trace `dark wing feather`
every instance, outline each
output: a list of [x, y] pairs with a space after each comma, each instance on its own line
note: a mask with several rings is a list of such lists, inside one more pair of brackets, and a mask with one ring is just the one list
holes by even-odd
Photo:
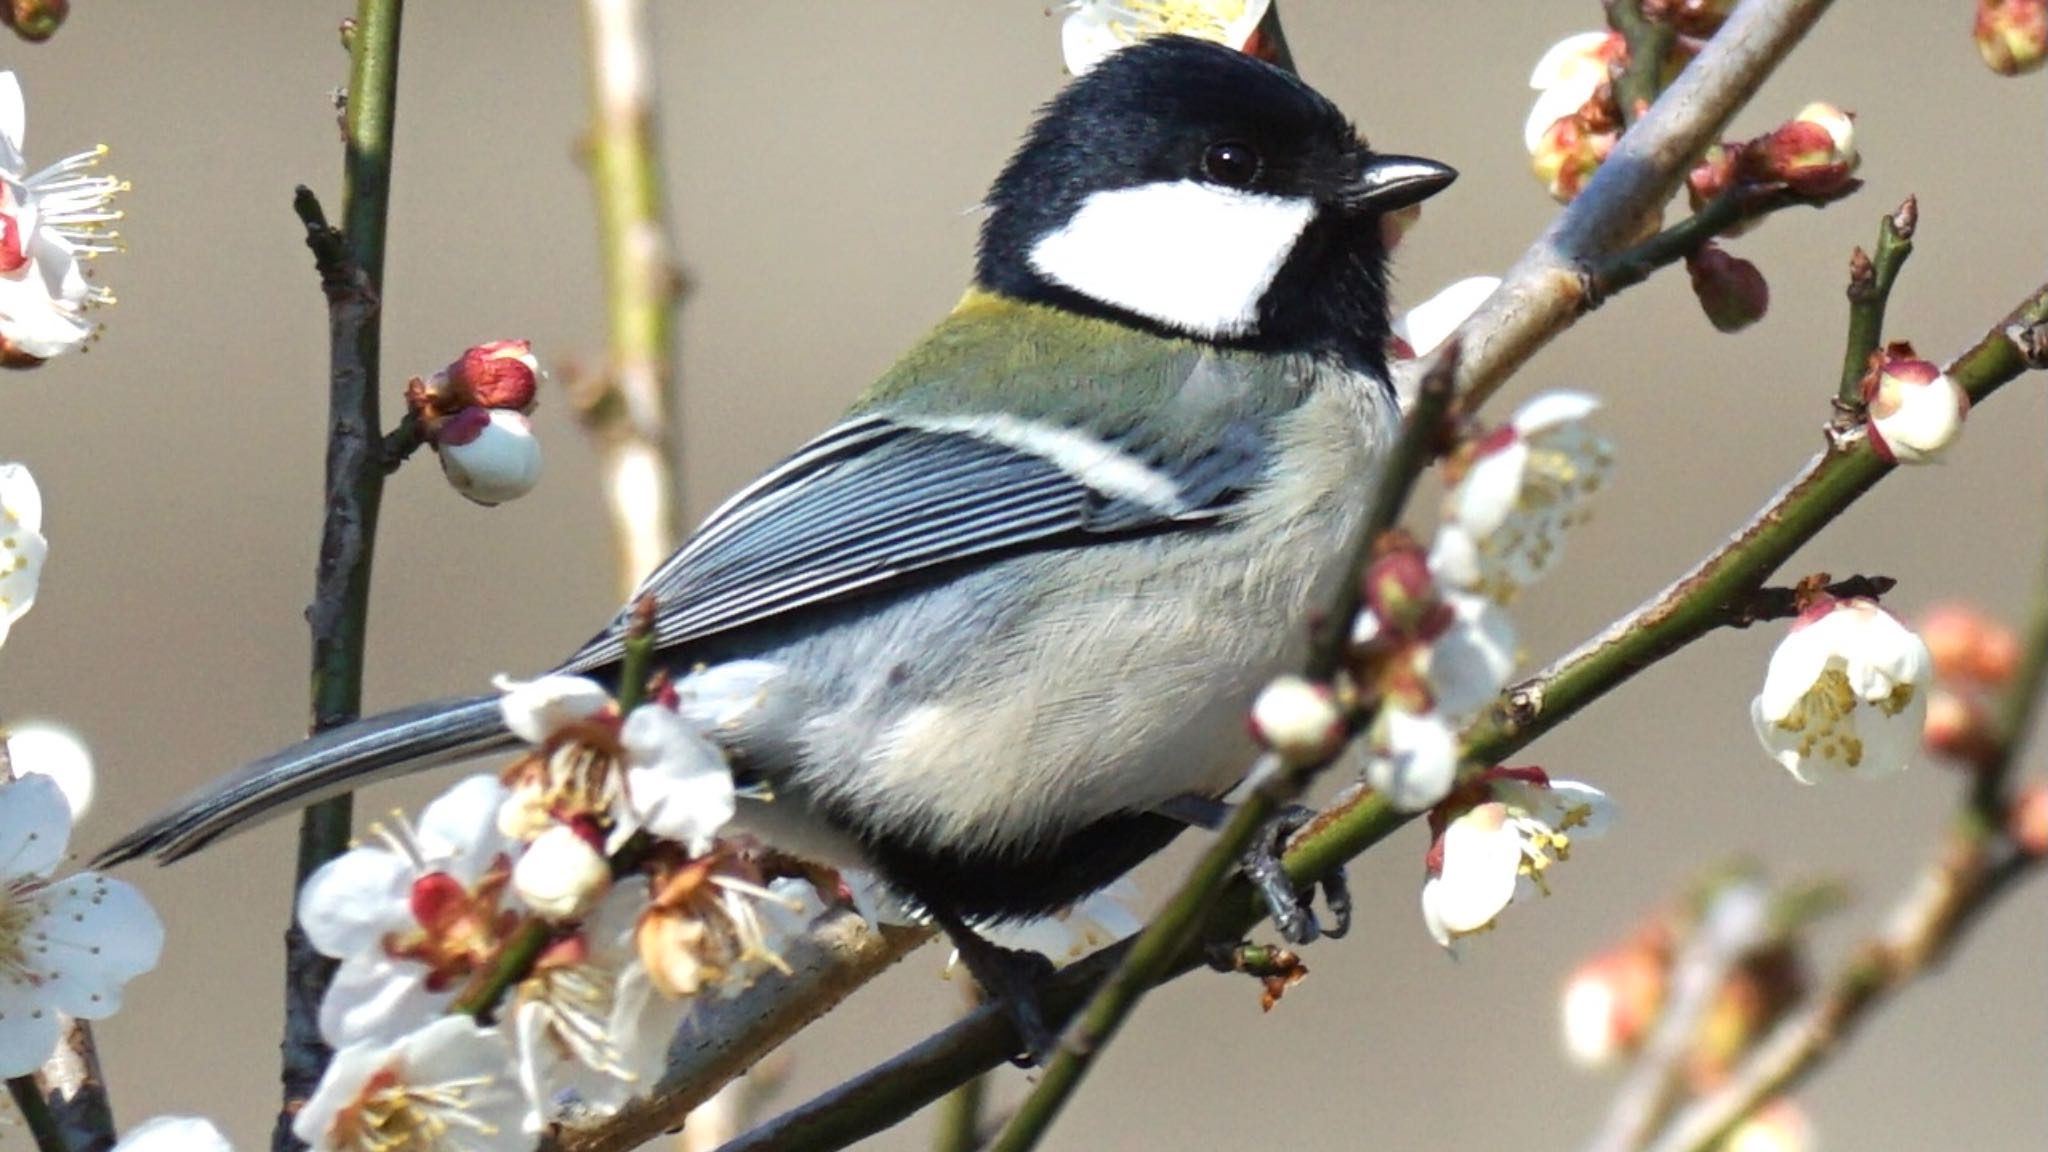
[[[665, 649], [811, 606], [873, 593], [934, 566], [1011, 551], [1061, 537], [1106, 538], [1212, 519], [1250, 483], [1260, 463], [1255, 437], [1232, 437], [1180, 476], [1164, 471], [1179, 495], [1171, 501], [1147, 501], [1103, 490], [1059, 460], [975, 434], [868, 415], [828, 431], [720, 507], [682, 548], [646, 580], [635, 600], [650, 594], [657, 599], [656, 643]], [[628, 611], [562, 666], [569, 671], [593, 670], [619, 659]]]

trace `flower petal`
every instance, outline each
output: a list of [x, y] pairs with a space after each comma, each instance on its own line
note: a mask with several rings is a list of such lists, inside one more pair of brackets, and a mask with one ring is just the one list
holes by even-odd
[[1542, 393], [1522, 405], [1511, 419], [1511, 424], [1523, 437], [1533, 437], [1543, 431], [1583, 421], [1602, 406], [1598, 397], [1590, 394], [1567, 390]]
[[225, 1136], [211, 1121], [201, 1117], [173, 1116], [158, 1116], [131, 1127], [114, 1147], [113, 1152], [233, 1152], [231, 1145]]
[[1443, 861], [1435, 902], [1435, 913], [1444, 930], [1453, 936], [1471, 933], [1489, 926], [1514, 898], [1523, 851], [1520, 835], [1506, 822], [1505, 806], [1495, 802], [1478, 806], [1451, 822], [1443, 834]]
[[54, 885], [47, 893], [46, 913], [40, 924], [54, 977], [43, 986], [48, 1003], [69, 1015], [86, 1020], [104, 1019], [119, 1009], [123, 987], [131, 979], [156, 967], [165, 938], [162, 922], [142, 894], [128, 883], [83, 871]]
[[564, 675], [546, 675], [528, 682], [500, 676], [493, 683], [504, 694], [500, 701], [500, 708], [507, 727], [522, 740], [530, 744], [541, 744], [566, 724], [594, 717], [613, 704], [609, 692], [595, 681], [584, 677]]
[[298, 903], [299, 922], [313, 946], [324, 955], [345, 959], [378, 947], [385, 934], [409, 925], [408, 894], [416, 873], [411, 861], [382, 847], [357, 847], [322, 866], [302, 887]]
[[47, 776], [29, 775], [10, 781], [0, 781], [0, 879], [47, 876], [65, 856], [71, 827], [71, 811], [58, 785]]

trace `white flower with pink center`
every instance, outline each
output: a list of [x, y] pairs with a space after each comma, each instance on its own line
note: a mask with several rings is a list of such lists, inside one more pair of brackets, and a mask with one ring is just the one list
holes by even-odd
[[48, 547], [42, 532], [43, 504], [38, 485], [25, 465], [0, 464], [0, 644], [4, 644], [13, 624], [33, 608]]
[[367, 1040], [338, 1050], [316, 1090], [293, 1120], [293, 1133], [317, 1152], [524, 1152], [536, 1147], [541, 1126], [521, 1087], [513, 1046], [499, 1030], [483, 1028], [466, 1015], [442, 1017], [389, 1041]]
[[1446, 581], [1501, 602], [1509, 602], [1519, 590], [1544, 576], [1560, 559], [1565, 532], [1588, 517], [1591, 497], [1603, 486], [1613, 463], [1613, 446], [1586, 423], [1600, 402], [1584, 393], [1558, 392], [1538, 396], [1521, 407], [1508, 424], [1479, 442], [1464, 463], [1463, 475], [1445, 498], [1444, 522], [1432, 551], [1431, 566]]
[[107, 205], [127, 185], [112, 177], [86, 175], [106, 153], [104, 147], [72, 156], [31, 174], [24, 159], [25, 105], [19, 81], [13, 72], [0, 72], [0, 363], [25, 367], [84, 346], [96, 329], [84, 314], [92, 307], [113, 302], [111, 294], [87, 281], [80, 261], [116, 247], [117, 236], [108, 227], [122, 216]]

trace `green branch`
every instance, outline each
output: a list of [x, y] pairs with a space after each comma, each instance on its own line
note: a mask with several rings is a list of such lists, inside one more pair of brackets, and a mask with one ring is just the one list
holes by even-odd
[[1585, 286], [1582, 295], [1583, 307], [1590, 311], [1614, 293], [1645, 281], [1655, 271], [1686, 258], [1709, 241], [1743, 224], [1760, 219], [1783, 209], [1798, 206], [1823, 207], [1858, 190], [1860, 182], [1852, 181], [1825, 196], [1804, 195], [1782, 186], [1761, 188], [1735, 184], [1686, 219], [1625, 250], [1587, 260], [1584, 265]]
[[1622, 35], [1627, 49], [1624, 69], [1614, 82], [1615, 101], [1624, 127], [1631, 125], [1654, 103], [1660, 90], [1664, 63], [1676, 41], [1678, 31], [1669, 21], [1645, 13], [1643, 0], [1606, 0], [1605, 13], [1610, 27]]
[[[311, 192], [301, 188], [294, 205], [305, 225], [330, 308], [329, 434], [324, 497], [325, 517], [309, 623], [312, 631], [311, 728], [315, 732], [349, 722], [359, 716], [374, 541], [386, 468], [379, 404], [380, 314], [402, 0], [359, 0], [356, 17], [345, 31], [351, 57], [348, 103], [344, 125], [343, 227], [332, 229]], [[296, 1148], [290, 1121], [317, 1083], [330, 1055], [317, 1033], [318, 1006], [333, 973], [333, 963], [313, 950], [295, 923], [287, 930], [286, 1033], [283, 1045], [284, 1107], [273, 1134], [273, 1148]], [[294, 888], [348, 847], [352, 811], [348, 796], [310, 806], [302, 816]]]
[[1850, 307], [1850, 318], [1837, 404], [1846, 424], [1852, 425], [1860, 420], [1864, 411], [1862, 382], [1870, 367], [1870, 359], [1882, 342], [1884, 319], [1889, 297], [1898, 274], [1912, 250], [1917, 221], [1917, 200], [1910, 196], [1897, 210], [1882, 220], [1874, 257], [1857, 248], [1852, 256], [1850, 281], [1847, 291]]

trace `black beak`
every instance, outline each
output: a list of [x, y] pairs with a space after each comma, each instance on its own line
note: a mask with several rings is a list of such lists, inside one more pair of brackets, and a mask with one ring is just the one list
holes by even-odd
[[1457, 177], [1457, 172], [1446, 165], [1418, 157], [1394, 155], [1373, 155], [1366, 161], [1354, 183], [1346, 190], [1345, 201], [1347, 207], [1360, 211], [1387, 213], [1421, 202], [1451, 184]]

